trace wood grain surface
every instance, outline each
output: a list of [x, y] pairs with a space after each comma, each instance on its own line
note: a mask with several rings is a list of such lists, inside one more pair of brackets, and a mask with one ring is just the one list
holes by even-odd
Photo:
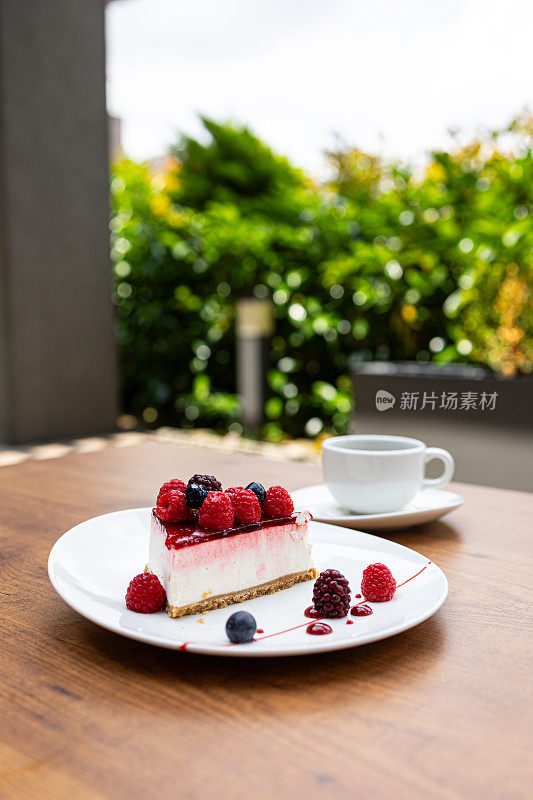
[[89, 800], [98, 798], [204, 800], [211, 798], [333, 797], [359, 800], [476, 798], [511, 800], [528, 796], [533, 775], [528, 765], [531, 724], [529, 608], [533, 495], [458, 484], [468, 503], [444, 520], [388, 536], [425, 554], [443, 568], [450, 582], [450, 596], [441, 610], [425, 623], [394, 638], [357, 648], [309, 657], [255, 660], [221, 659], [169, 651], [134, 642], [99, 628], [68, 608], [49, 584], [46, 567], [50, 547], [63, 532], [90, 516], [129, 507], [150, 505], [157, 487], [170, 476], [202, 472], [214, 473], [226, 484], [245, 484], [254, 479], [295, 488], [320, 481], [320, 469], [314, 466], [172, 445], [149, 443], [46, 461], [35, 461], [0, 469], [1, 596], [0, 699], [0, 797]]

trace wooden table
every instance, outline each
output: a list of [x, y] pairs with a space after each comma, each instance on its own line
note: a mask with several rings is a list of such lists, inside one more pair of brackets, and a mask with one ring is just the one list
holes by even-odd
[[0, 469], [1, 603], [0, 796], [8, 798], [90, 800], [97, 798], [204, 800], [211, 798], [331, 797], [358, 800], [478, 798], [510, 800], [526, 797], [532, 775], [527, 770], [531, 660], [527, 653], [528, 577], [531, 573], [533, 495], [466, 485], [456, 486], [468, 503], [442, 521], [389, 536], [426, 554], [444, 569], [450, 582], [450, 597], [435, 617], [397, 637], [358, 648], [304, 658], [251, 660], [219, 659], [163, 650], [116, 636], [79, 617], [56, 595], [48, 580], [46, 566], [49, 549], [61, 533], [88, 517], [123, 508], [149, 505], [159, 484], [169, 477], [194, 471], [214, 473], [227, 485], [257, 479], [294, 488], [321, 480], [319, 467], [147, 442], [136, 446], [19, 465]]

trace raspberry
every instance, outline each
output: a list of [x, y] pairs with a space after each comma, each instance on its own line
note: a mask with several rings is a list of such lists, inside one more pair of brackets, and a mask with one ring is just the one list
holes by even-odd
[[319, 575], [314, 585], [313, 596], [313, 601], [315, 609], [323, 616], [327, 618], [341, 618], [346, 616], [350, 608], [350, 602], [351, 598], [348, 580], [338, 571], [334, 569], [327, 569]]
[[253, 491], [242, 488], [234, 488], [226, 493], [230, 498], [235, 514], [235, 521], [239, 523], [252, 523], [259, 522], [261, 518], [261, 507], [257, 497]]
[[125, 599], [127, 608], [132, 611], [140, 613], [154, 613], [162, 610], [166, 604], [166, 593], [157, 576], [151, 573], [141, 573], [132, 579], [128, 586]]
[[273, 518], [281, 518], [289, 516], [293, 513], [294, 509], [293, 502], [288, 491], [280, 486], [275, 486], [267, 489], [265, 499], [263, 503], [263, 508], [266, 516]]
[[157, 517], [161, 520], [167, 522], [181, 522], [187, 519], [188, 512], [185, 495], [182, 491], [176, 490], [171, 490], [159, 496], [157, 506], [155, 512]]
[[393, 598], [396, 588], [396, 582], [389, 568], [385, 565], [381, 563], [376, 563], [368, 566], [364, 571], [361, 586], [361, 592], [366, 599], [372, 602], [382, 602], [389, 601]]
[[194, 474], [188, 482], [188, 486], [193, 484], [205, 487], [209, 491], [222, 491], [222, 485], [214, 476], [208, 475]]
[[156, 505], [158, 505], [161, 496], [169, 491], [174, 490], [178, 490], [185, 493], [186, 489], [186, 485], [184, 481], [174, 478], [169, 481], [164, 483], [160, 488], [158, 494]]
[[228, 489], [224, 490], [224, 493], [231, 497], [234, 494], [243, 490], [244, 487], [229, 487]]
[[215, 491], [210, 491], [207, 496], [202, 505], [199, 514], [199, 522], [202, 527], [217, 531], [227, 529], [232, 527], [234, 520], [234, 511], [230, 497], [221, 492]]

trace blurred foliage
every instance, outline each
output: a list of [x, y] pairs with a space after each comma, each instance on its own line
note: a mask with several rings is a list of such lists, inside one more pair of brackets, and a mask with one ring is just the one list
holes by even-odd
[[434, 152], [422, 171], [344, 147], [327, 154], [333, 178], [322, 186], [271, 150], [248, 130], [203, 119], [208, 142], [183, 137], [161, 171], [125, 159], [115, 165], [112, 180], [112, 250], [124, 409], [149, 423], [204, 426], [240, 432], [238, 401], [235, 394], [234, 341], [235, 301], [243, 294], [272, 299], [277, 326], [271, 349], [263, 436], [270, 439], [344, 431], [352, 411], [348, 359], [466, 361], [484, 364], [508, 377], [533, 370], [533, 238], [532, 205], [533, 160], [531, 119], [517, 118], [505, 131], [488, 133], [467, 144], [457, 144], [450, 153]]

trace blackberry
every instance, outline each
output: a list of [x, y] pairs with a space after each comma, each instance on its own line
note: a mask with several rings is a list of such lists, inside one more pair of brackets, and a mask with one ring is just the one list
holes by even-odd
[[208, 490], [204, 486], [193, 483], [189, 483], [186, 490], [185, 497], [187, 506], [192, 509], [199, 509], [203, 503], [208, 494]]
[[338, 571], [334, 569], [327, 569], [319, 575], [314, 585], [313, 596], [313, 601], [315, 609], [324, 617], [329, 618], [341, 618], [346, 616], [350, 608], [350, 602], [351, 598], [350, 589], [347, 579]]
[[266, 491], [263, 486], [259, 483], [254, 481], [246, 486], [246, 489], [251, 490], [256, 496], [261, 505], [265, 499], [266, 495]]
[[195, 484], [203, 487], [209, 491], [222, 491], [222, 486], [220, 482], [215, 477], [211, 475], [207, 475], [195, 474], [189, 479], [188, 486]]

